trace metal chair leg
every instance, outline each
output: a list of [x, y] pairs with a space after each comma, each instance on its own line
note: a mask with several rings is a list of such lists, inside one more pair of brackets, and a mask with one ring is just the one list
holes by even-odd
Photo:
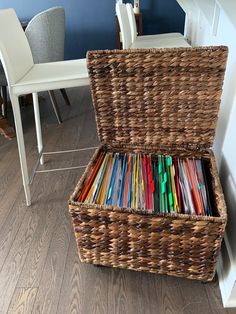
[[18, 150], [19, 153], [21, 170], [24, 189], [26, 200], [27, 206], [31, 205], [30, 186], [28, 172], [26, 156], [25, 148], [23, 131], [22, 126], [21, 114], [20, 109], [19, 100], [17, 96], [13, 95], [12, 94], [11, 99], [14, 117], [16, 132], [17, 136]]
[[59, 125], [60, 124], [62, 123], [62, 119], [61, 116], [57, 103], [55, 95], [53, 90], [49, 91], [48, 91], [51, 102], [53, 106], [54, 111], [56, 115]]
[[69, 106], [71, 105], [67, 94], [65, 89], [60, 89], [62, 95], [66, 104]]

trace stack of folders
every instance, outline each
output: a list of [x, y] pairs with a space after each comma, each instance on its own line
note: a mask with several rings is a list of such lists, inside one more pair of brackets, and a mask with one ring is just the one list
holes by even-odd
[[205, 171], [205, 161], [200, 159], [188, 158], [174, 158], [162, 155], [156, 156], [144, 154], [125, 153], [125, 154], [105, 152], [101, 152], [78, 198], [78, 201], [90, 204], [112, 205], [113, 206], [140, 209], [152, 213], [180, 213], [194, 215], [201, 215], [212, 216], [212, 213]]

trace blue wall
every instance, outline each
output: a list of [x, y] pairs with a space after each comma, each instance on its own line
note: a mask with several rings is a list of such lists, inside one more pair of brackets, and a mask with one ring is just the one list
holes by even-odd
[[[115, 0], [42, 0], [38, 1], [30, 0], [0, 0], [0, 8], [7, 8], [11, 7], [15, 9], [20, 19], [29, 19], [41, 11], [54, 6], [62, 6], [65, 8], [66, 20], [66, 29], [65, 58], [70, 59], [84, 57], [87, 50], [98, 49], [111, 49], [116, 48], [115, 17]], [[184, 13], [175, 0], [140, 0], [141, 10], [143, 14], [143, 24], [144, 34], [148, 34], [170, 32], [178, 31], [183, 33], [184, 21]]]
[[[183, 33], [184, 29], [185, 14], [179, 5], [176, 0], [140, 0], [141, 6], [141, 10], [143, 17], [143, 30], [145, 35], [151, 34], [155, 34], [171, 32], [179, 32]], [[126, 2], [132, 2], [131, 0]]]

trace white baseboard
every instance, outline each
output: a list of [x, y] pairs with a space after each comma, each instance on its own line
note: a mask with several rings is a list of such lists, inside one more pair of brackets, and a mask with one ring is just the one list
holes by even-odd
[[232, 254], [227, 235], [227, 233], [224, 238], [225, 246], [224, 250], [220, 253], [219, 259], [217, 267], [217, 272], [219, 280], [219, 285], [222, 298], [223, 306], [226, 308], [232, 307], [236, 307], [236, 267]]

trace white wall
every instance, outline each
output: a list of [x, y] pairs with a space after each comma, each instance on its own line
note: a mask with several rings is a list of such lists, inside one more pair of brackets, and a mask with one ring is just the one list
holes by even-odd
[[[186, 0], [180, 0], [179, 2], [187, 14], [187, 19], [185, 33], [187, 37], [193, 46], [220, 45], [227, 45], [229, 48], [229, 53], [221, 104], [214, 145], [214, 150], [216, 157], [222, 185], [226, 201], [228, 213], [228, 221], [225, 240], [226, 244], [222, 251], [218, 270], [220, 281], [220, 285], [224, 306], [229, 307], [236, 306], [236, 209], [236, 114], [236, 22], [236, 1], [226, 0], [215, 3], [214, 1], [203, 0], [213, 5], [209, 11], [209, 16], [201, 5], [202, 1], [188, 0], [188, 8], [185, 4]], [[225, 8], [220, 5], [225, 3]], [[235, 20], [231, 20], [233, 15]]]

